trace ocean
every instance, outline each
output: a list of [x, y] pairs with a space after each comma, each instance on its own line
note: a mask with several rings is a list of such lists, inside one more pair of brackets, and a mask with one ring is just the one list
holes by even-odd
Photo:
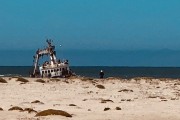
[[[79, 50], [57, 50], [57, 58], [61, 58], [61, 60], [64, 58], [68, 59], [70, 64], [71, 69], [78, 75], [83, 76], [89, 77], [98, 78], [100, 70], [103, 70], [106, 78], [109, 77], [119, 77], [123, 78], [142, 77], [146, 77], [167, 78], [180, 78], [180, 67], [175, 67], [180, 65], [180, 51], [165, 50], [155, 51], [146, 51], [148, 50], [142, 51], [121, 51], [117, 50], [113, 51], [91, 51], [85, 50], [87, 51]], [[20, 76], [28, 77], [30, 71], [31, 73], [33, 69], [31, 65], [33, 65], [33, 56], [36, 52], [33, 50], [1, 50], [0, 53], [1, 58], [0, 61], [0, 76], [17, 76], [22, 75]], [[42, 63], [42, 61], [49, 60], [48, 56], [44, 56], [39, 62]], [[134, 66], [153, 66], [151, 67], [132, 67]], [[108, 67], [110, 66], [124, 66], [122, 67]], [[157, 66], [163, 66], [161, 67], [155, 67]], [[123, 67], [128, 66], [130, 67]]]
[[[112, 77], [130, 78], [137, 77], [145, 77], [164, 78], [180, 78], [180, 67], [120, 67], [96, 66], [74, 66], [70, 67], [72, 70], [74, 72], [78, 75], [87, 77], [98, 78], [100, 70], [103, 70], [105, 74], [105, 78]], [[0, 76], [18, 76], [29, 77], [29, 71], [30, 73], [33, 69], [33, 67], [29, 66], [0, 66]]]

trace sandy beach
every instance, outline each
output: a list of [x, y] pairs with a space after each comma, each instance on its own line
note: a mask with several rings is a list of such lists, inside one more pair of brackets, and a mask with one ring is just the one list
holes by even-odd
[[[70, 78], [52, 79], [44, 78], [40, 79], [36, 78], [25, 78], [22, 80], [16, 81], [19, 79], [15, 77], [5, 77], [4, 79], [8, 83], [0, 83], [0, 108], [3, 108], [0, 112], [0, 120], [66, 120], [133, 120], [180, 120], [180, 80], [176, 79], [165, 79], [143, 78], [134, 78], [129, 80], [117, 78], [100, 79], [80, 78]], [[59, 115], [37, 116], [37, 114], [45, 110], [49, 110], [50, 109], [57, 110], [61, 110], [68, 113], [71, 117]], [[22, 81], [25, 79], [26, 81]]]

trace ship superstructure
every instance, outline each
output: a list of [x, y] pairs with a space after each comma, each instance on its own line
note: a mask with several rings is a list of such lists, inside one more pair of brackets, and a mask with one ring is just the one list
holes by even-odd
[[[55, 47], [56, 46], [52, 45], [52, 40], [48, 39], [46, 41], [48, 45], [45, 49], [39, 49], [36, 51], [36, 55], [34, 57], [34, 67], [32, 75], [32, 77], [49, 77], [53, 78], [58, 77], [66, 77], [71, 75], [71, 72], [69, 66], [68, 60], [63, 60], [62, 62], [59, 58], [57, 61]], [[43, 57], [45, 55], [49, 56], [50, 60], [48, 61], [43, 61], [45, 62], [41, 65], [39, 65], [39, 59]]]

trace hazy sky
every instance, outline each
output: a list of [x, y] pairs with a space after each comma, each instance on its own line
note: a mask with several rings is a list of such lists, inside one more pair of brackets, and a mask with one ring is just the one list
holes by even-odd
[[180, 0], [0, 0], [0, 49], [35, 49], [44, 45], [45, 38], [52, 38], [56, 44], [63, 44], [64, 49], [118, 49], [122, 50], [126, 49], [130, 50], [139, 49], [180, 49]]

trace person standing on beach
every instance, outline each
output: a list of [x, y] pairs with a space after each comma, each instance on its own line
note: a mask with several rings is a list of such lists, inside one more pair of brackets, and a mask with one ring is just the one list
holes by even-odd
[[102, 69], [99, 74], [99, 75], [101, 79], [104, 78], [104, 73]]

